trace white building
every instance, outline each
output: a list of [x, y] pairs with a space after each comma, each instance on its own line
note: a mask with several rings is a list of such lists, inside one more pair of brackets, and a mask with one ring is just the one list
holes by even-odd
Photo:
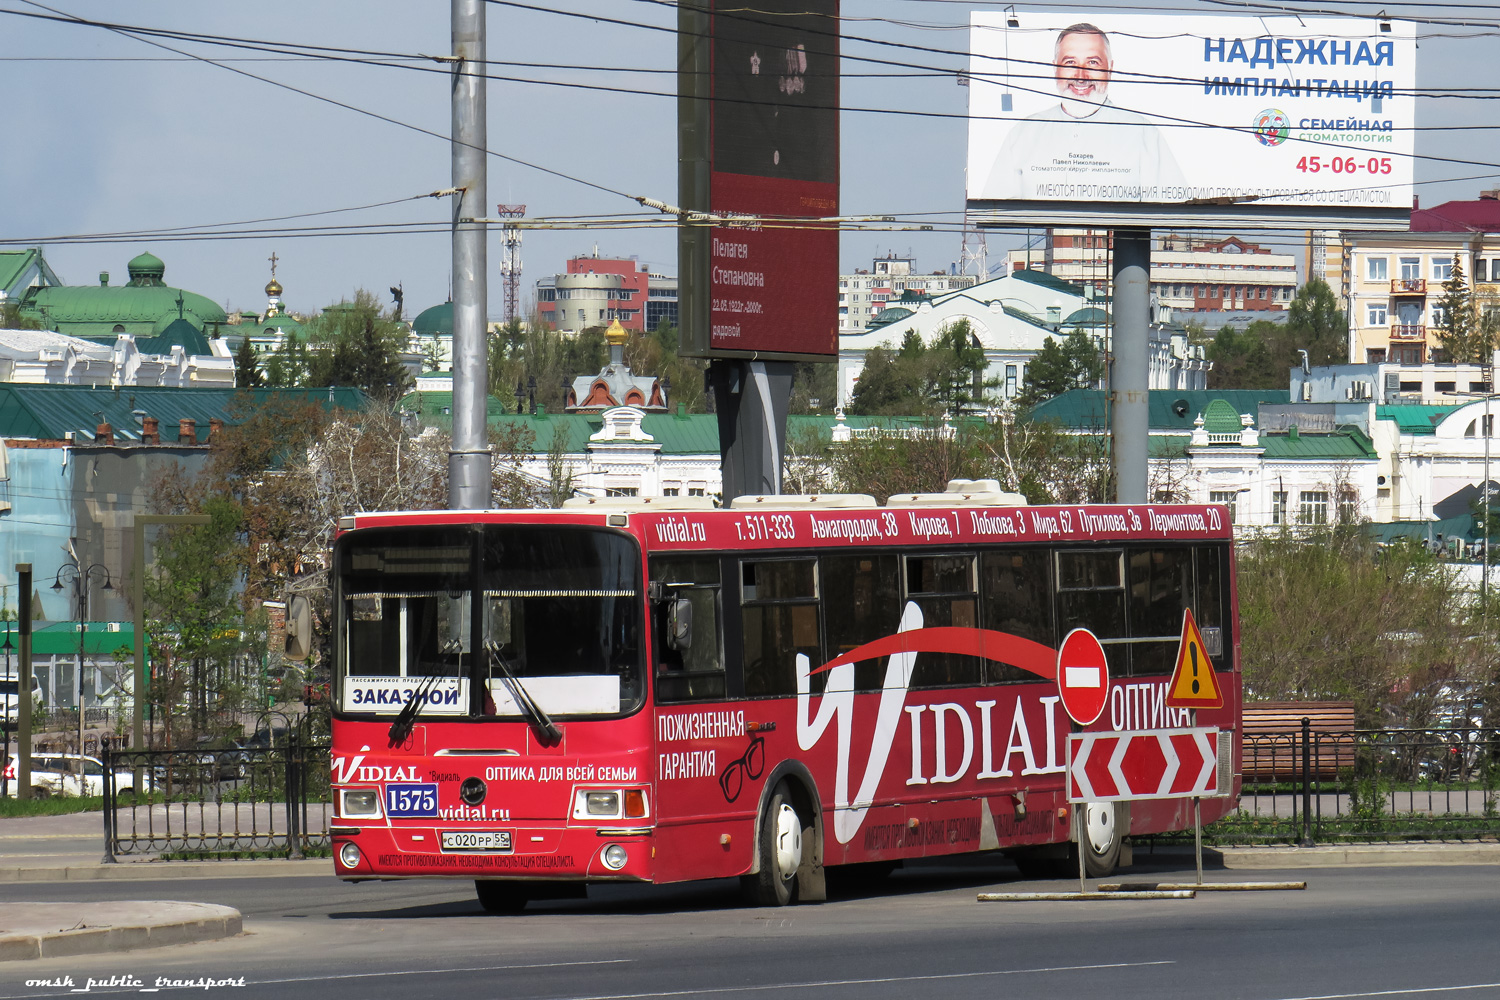
[[208, 340], [212, 355], [188, 355], [180, 345], [174, 345], [170, 354], [143, 354], [138, 350], [134, 334], [119, 333], [114, 344], [106, 344], [49, 331], [19, 330], [0, 330], [0, 381], [33, 384], [111, 386], [156, 386], [214, 388], [234, 387], [235, 379], [234, 363], [225, 339]]
[[937, 295], [972, 286], [979, 280], [971, 275], [953, 275], [940, 271], [924, 274], [915, 271], [915, 258], [891, 256], [873, 259], [870, 270], [857, 270], [852, 274], [839, 275], [839, 334], [862, 332], [878, 319], [883, 310], [900, 301], [908, 292], [922, 295]]
[[[1264, 312], [1286, 310], [1299, 285], [1295, 254], [1280, 253], [1233, 236], [1212, 238], [1168, 233], [1158, 236], [1151, 251], [1150, 290], [1155, 302], [1172, 309], [1180, 320], [1186, 312], [1219, 311]], [[1007, 253], [1007, 267], [1012, 270], [1041, 270], [1090, 290], [1098, 300], [1109, 298], [1112, 278], [1112, 234], [1106, 230], [1049, 229], [1034, 245]]]
[[[974, 337], [984, 350], [988, 366], [986, 378], [997, 382], [996, 401], [1014, 398], [1024, 381], [1026, 366], [1049, 337], [1060, 339], [1076, 328], [1092, 336], [1102, 351], [1109, 348], [1108, 315], [1082, 287], [1035, 270], [1019, 270], [968, 288], [925, 297], [908, 292], [905, 301], [890, 303], [865, 331], [839, 335], [838, 405], [848, 407], [869, 349], [876, 347], [898, 348], [909, 330], [915, 332], [929, 346], [959, 321], [967, 321]], [[1156, 321], [1150, 328], [1149, 386], [1155, 388], [1204, 389], [1209, 365], [1201, 346], [1189, 344], [1186, 331], [1170, 322], [1170, 311], [1158, 307]]]

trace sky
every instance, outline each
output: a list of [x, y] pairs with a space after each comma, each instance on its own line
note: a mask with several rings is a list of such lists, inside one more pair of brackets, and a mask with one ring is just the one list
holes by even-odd
[[[11, 96], [1, 168], [0, 235], [10, 247], [42, 245], [53, 268], [69, 284], [92, 284], [104, 270], [122, 284], [128, 259], [147, 250], [165, 260], [167, 282], [205, 295], [232, 310], [263, 311], [273, 252], [288, 308], [309, 313], [368, 288], [389, 302], [388, 286], [403, 286], [408, 317], [447, 298], [451, 265], [447, 201], [422, 197], [450, 185], [449, 85], [434, 57], [451, 51], [448, 4], [370, 0], [209, 4], [187, 0], [93, 2], [0, 1], [0, 66]], [[489, 201], [525, 205], [530, 216], [642, 215], [633, 195], [676, 202], [675, 97], [675, 8], [659, 0], [583, 0], [561, 3], [487, 3], [490, 73], [488, 88], [488, 148], [556, 173], [490, 157]], [[960, 256], [962, 236], [951, 228], [963, 210], [968, 90], [959, 85], [971, 11], [1006, 9], [962, 0], [843, 0], [842, 213], [918, 216], [949, 224], [948, 231], [843, 233], [840, 271], [869, 266], [871, 257], [914, 254], [921, 271], [947, 270]], [[1418, 160], [1415, 180], [1424, 207], [1500, 185], [1500, 137], [1491, 112], [1498, 89], [1484, 99], [1428, 98], [1418, 100], [1418, 153], [1481, 162], [1478, 166]], [[1500, 32], [1491, 6], [1451, 3], [1445, 6], [1382, 6], [1389, 16], [1462, 18], [1477, 26], [1419, 25], [1418, 91], [1487, 86], [1500, 62]], [[636, 256], [653, 271], [677, 275], [676, 236], [670, 228], [531, 231], [524, 235], [522, 305], [540, 278], [562, 271], [571, 255]], [[29, 17], [58, 15], [219, 37], [370, 50], [404, 58], [372, 64], [292, 58], [158, 36], [187, 57], [106, 28]], [[163, 230], [224, 225], [237, 231], [322, 224], [414, 227], [432, 231], [308, 238], [287, 234], [234, 239], [167, 239]], [[500, 240], [490, 236], [488, 314], [501, 317]], [[1319, 7], [1330, 14], [1368, 15], [1383, 5], [1353, 0]], [[1026, 235], [1007, 231], [988, 236], [992, 262]], [[1245, 13], [1244, 4], [1179, 3], [1180, 11]], [[74, 236], [143, 232], [151, 236], [68, 242]], [[910, 63], [927, 71], [860, 62], [858, 55]], [[254, 221], [330, 210], [338, 214], [277, 222]], [[1142, 4], [1100, 3], [1083, 9], [1141, 10]], [[1019, 13], [1069, 6], [1018, 4]], [[942, 51], [896, 49], [877, 40]], [[1269, 243], [1282, 237], [1244, 232]]]

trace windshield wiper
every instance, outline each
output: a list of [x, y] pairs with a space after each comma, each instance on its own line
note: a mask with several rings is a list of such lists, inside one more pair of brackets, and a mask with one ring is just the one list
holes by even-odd
[[548, 716], [532, 699], [524, 686], [509, 665], [496, 642], [492, 639], [485, 642], [485, 648], [490, 654], [492, 663], [498, 665], [502, 674], [502, 678], [514, 699], [526, 715], [531, 726], [536, 730], [544, 745], [552, 745], [561, 740], [561, 732]]
[[417, 714], [436, 684], [445, 675], [433, 674], [428, 676], [401, 709], [395, 718], [388, 732], [388, 747], [394, 748], [406, 742], [414, 727]]

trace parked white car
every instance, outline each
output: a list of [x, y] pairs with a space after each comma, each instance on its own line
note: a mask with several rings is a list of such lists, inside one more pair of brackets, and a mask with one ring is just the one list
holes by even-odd
[[[95, 757], [72, 754], [41, 754], [34, 757], [48, 772], [60, 772], [64, 777], [61, 794], [72, 796], [81, 795], [98, 797], [104, 794], [104, 767], [101, 761]], [[114, 771], [116, 798], [121, 801], [131, 801], [135, 796], [137, 791], [135, 771], [127, 768], [118, 768]], [[154, 786], [148, 769], [141, 768], [142, 789], [148, 793]], [[81, 787], [79, 771], [80, 759], [82, 763]]]
[[[65, 774], [43, 763], [40, 758], [33, 756], [31, 760], [30, 777], [33, 798], [44, 798], [77, 793], [68, 791], [70, 778], [74, 783], [71, 787], [76, 788], [76, 778]], [[7, 754], [4, 773], [6, 796], [13, 798], [18, 798], [18, 758], [13, 754]]]

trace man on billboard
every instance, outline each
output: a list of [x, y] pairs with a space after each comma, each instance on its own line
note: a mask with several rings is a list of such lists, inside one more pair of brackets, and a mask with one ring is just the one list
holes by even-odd
[[1137, 201], [1170, 201], [1181, 197], [1166, 190], [1182, 186], [1183, 176], [1159, 129], [1132, 111], [1116, 107], [1107, 97], [1114, 67], [1108, 36], [1099, 28], [1086, 22], [1065, 27], [1056, 38], [1052, 65], [1060, 102], [1015, 124], [1005, 138], [979, 197], [987, 199], [1030, 198], [1043, 184], [1101, 185], [1138, 190]]

